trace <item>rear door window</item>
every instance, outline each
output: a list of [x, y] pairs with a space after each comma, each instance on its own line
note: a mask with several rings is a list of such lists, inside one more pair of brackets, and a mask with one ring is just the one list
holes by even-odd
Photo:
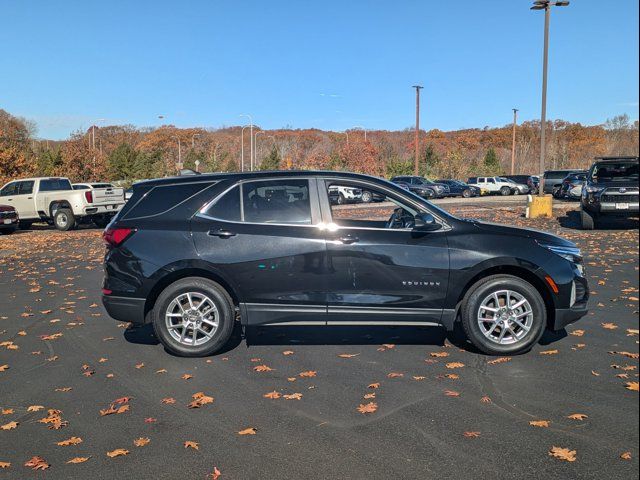
[[26, 195], [31, 194], [33, 193], [34, 183], [36, 183], [32, 180], [28, 180], [30, 181], [24, 181], [20, 182], [19, 191], [18, 195]]
[[249, 182], [242, 184], [242, 217], [245, 222], [275, 224], [285, 224], [308, 225], [312, 223], [311, 206], [309, 192], [309, 181], [301, 179], [289, 179], [285, 180], [273, 180]]
[[241, 201], [240, 186], [235, 186], [220, 197], [209, 207], [203, 212], [206, 215], [220, 220], [240, 222], [241, 220]]

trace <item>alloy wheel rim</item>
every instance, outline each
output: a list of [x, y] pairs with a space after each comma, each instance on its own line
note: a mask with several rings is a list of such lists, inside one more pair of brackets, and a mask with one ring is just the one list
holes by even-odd
[[193, 347], [205, 344], [215, 335], [219, 325], [218, 310], [214, 303], [207, 295], [197, 292], [188, 292], [177, 295], [170, 303], [165, 311], [165, 323], [171, 337], [182, 345]]
[[486, 296], [479, 308], [477, 314], [477, 321], [482, 334], [491, 341], [500, 345], [511, 345], [521, 342], [529, 333], [533, 325], [534, 316], [530, 302], [525, 296], [512, 290], [505, 289], [493, 292]]
[[58, 215], [57, 220], [58, 225], [62, 227], [66, 226], [68, 222], [68, 218], [66, 214], [64, 213], [62, 213]]

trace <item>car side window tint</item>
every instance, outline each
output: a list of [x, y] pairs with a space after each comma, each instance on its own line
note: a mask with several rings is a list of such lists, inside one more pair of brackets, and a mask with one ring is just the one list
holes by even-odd
[[8, 196], [15, 195], [17, 192], [17, 182], [12, 182], [4, 187], [0, 192], [0, 196]]
[[34, 181], [22, 181], [21, 183], [20, 181], [19, 194], [21, 195], [33, 194]]
[[287, 179], [289, 180], [256, 181], [242, 184], [242, 198], [243, 218], [244, 222], [261, 223], [276, 223], [308, 225], [312, 223], [308, 180]]
[[488, 178], [487, 181], [489, 183], [495, 184], [495, 179], [493, 178]]
[[204, 214], [217, 219], [229, 221], [241, 221], [241, 215], [240, 192], [240, 186], [236, 186], [220, 197], [210, 206], [205, 210]]

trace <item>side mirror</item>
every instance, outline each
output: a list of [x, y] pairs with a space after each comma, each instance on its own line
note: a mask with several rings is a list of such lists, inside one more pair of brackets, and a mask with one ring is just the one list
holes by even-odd
[[441, 229], [442, 225], [436, 222], [434, 216], [429, 213], [419, 213], [415, 216], [414, 221], [415, 221], [414, 230], [423, 232], [434, 231]]

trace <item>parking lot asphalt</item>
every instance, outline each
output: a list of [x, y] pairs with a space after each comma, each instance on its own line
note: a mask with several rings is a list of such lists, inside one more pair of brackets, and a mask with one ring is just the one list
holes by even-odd
[[[551, 231], [576, 242], [583, 250], [592, 293], [589, 316], [562, 332], [548, 333], [530, 353], [514, 357], [487, 357], [438, 328], [332, 328], [274, 327], [252, 330], [242, 339], [238, 328], [225, 352], [208, 358], [179, 358], [165, 353], [148, 328], [132, 329], [109, 318], [100, 303], [102, 247], [99, 230], [85, 228], [64, 234], [46, 228], [0, 237], [0, 478], [103, 479], [126, 478], [199, 479], [210, 478], [231, 479], [548, 478], [638, 478], [638, 221], [612, 222], [594, 233], [577, 230], [577, 212], [563, 207], [553, 219], [525, 220], [524, 205], [498, 202], [482, 207], [471, 202], [445, 206], [456, 214]], [[47, 468], [40, 472], [23, 465], [35, 456], [42, 458], [30, 464]], [[565, 448], [556, 454], [575, 461], [550, 456], [553, 447]]]

